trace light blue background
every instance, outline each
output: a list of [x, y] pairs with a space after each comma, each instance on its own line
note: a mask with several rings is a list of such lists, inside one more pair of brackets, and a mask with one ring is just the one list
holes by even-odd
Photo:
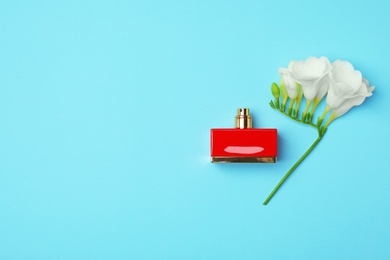
[[[0, 8], [0, 259], [390, 259], [390, 224], [389, 95], [390, 23], [388, 17], [389, 1], [254, 1], [1, 1]], [[261, 204], [279, 180], [316, 138], [316, 131], [287, 119], [269, 107], [271, 82], [278, 81], [277, 70], [292, 60], [323, 55], [333, 61], [340, 58], [351, 62], [378, 89], [366, 102], [332, 123], [324, 139], [266, 207]], [[276, 127], [279, 131], [279, 162], [271, 165], [218, 165], [209, 163], [209, 128], [230, 127], [237, 107], [250, 107], [257, 127]]]

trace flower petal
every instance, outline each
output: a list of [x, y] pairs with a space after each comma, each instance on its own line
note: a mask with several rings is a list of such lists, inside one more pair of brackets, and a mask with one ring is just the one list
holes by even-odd
[[288, 74], [286, 74], [282, 76], [282, 80], [284, 85], [285, 85], [288, 95], [291, 99], [295, 99], [296, 98], [298, 94], [297, 89], [297, 85], [293, 78]]
[[332, 109], [332, 110], [337, 116], [337, 117], [341, 116], [350, 110], [352, 107], [357, 106], [363, 103], [363, 102], [367, 96], [365, 95], [357, 95], [345, 99], [340, 106]]
[[[325, 57], [315, 58], [317, 57], [310, 57], [305, 61], [301, 61], [293, 63], [289, 66], [289, 70], [291, 70], [291, 75], [302, 87], [305, 98], [309, 100], [313, 100], [317, 93], [319, 89], [322, 85], [324, 77], [328, 76], [331, 70], [331, 65], [328, 59]], [[324, 96], [325, 94], [321, 92], [320, 95]]]
[[360, 71], [354, 69], [354, 68], [351, 63], [345, 61], [337, 60], [332, 65], [332, 73], [333, 77], [336, 82], [344, 82], [346, 88], [342, 91], [351, 95], [353, 95], [360, 87], [360, 85], [362, 81], [362, 75]]
[[282, 67], [278, 69], [278, 74], [281, 76], [286, 75], [288, 73], [288, 69], [286, 68], [284, 68]]
[[330, 77], [327, 75], [326, 77], [322, 78], [322, 80], [316, 84], [318, 84], [318, 90], [316, 94], [316, 98], [322, 99], [327, 93], [329, 89], [330, 83]]

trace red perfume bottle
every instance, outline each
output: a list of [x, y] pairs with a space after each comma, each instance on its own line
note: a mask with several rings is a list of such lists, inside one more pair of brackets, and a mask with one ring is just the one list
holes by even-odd
[[216, 163], [275, 163], [277, 156], [277, 129], [264, 129], [252, 128], [252, 119], [248, 108], [238, 108], [235, 120], [235, 128], [223, 128], [211, 129], [211, 136], [210, 140], [211, 148], [211, 162]]

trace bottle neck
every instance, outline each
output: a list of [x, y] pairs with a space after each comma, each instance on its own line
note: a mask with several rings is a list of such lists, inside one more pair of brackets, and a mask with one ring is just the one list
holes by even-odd
[[235, 118], [235, 128], [242, 129], [252, 128], [252, 118], [250, 115], [250, 110], [247, 108], [240, 108], [238, 109], [237, 110], [237, 114]]

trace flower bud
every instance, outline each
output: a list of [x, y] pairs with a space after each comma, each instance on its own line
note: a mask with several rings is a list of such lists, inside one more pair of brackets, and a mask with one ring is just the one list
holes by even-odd
[[275, 99], [279, 99], [280, 95], [280, 90], [277, 84], [275, 83], [273, 83], [271, 87], [272, 95], [273, 95]]

